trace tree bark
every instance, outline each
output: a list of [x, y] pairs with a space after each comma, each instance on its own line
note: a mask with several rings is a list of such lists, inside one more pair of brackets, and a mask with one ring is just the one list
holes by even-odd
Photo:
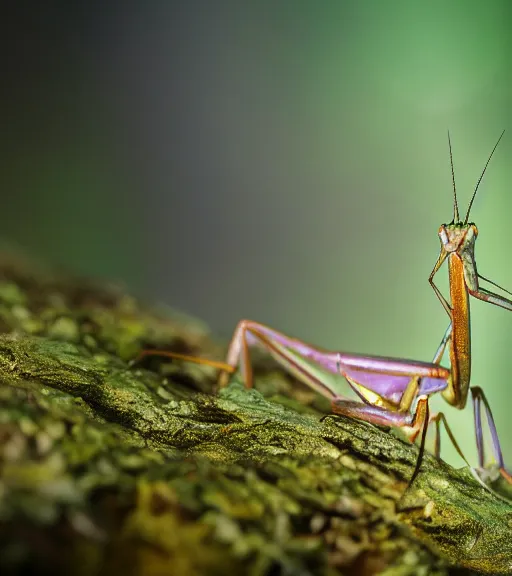
[[222, 359], [223, 350], [199, 321], [145, 305], [117, 287], [35, 269], [32, 263], [5, 256], [0, 261], [0, 574], [107, 576], [199, 575], [204, 574], [296, 575], [381, 574], [391, 575], [504, 574], [512, 574], [512, 506], [479, 486], [467, 469], [457, 470], [427, 455], [412, 486], [406, 489], [417, 459], [417, 449], [389, 432], [339, 415], [320, 419], [329, 407], [304, 387], [264, 361], [256, 364], [256, 390], [247, 390], [236, 380], [218, 394], [214, 394], [215, 371], [207, 367], [150, 358], [139, 364], [131, 362], [143, 348], [159, 348]]

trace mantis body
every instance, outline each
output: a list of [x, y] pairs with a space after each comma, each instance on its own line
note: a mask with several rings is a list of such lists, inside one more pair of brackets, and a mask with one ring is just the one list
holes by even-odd
[[[431, 363], [325, 350], [291, 337], [258, 322], [243, 320], [238, 323], [231, 340], [225, 363], [160, 351], [146, 350], [140, 356], [157, 354], [211, 365], [222, 370], [219, 379], [219, 387], [226, 387], [232, 374], [239, 369], [246, 387], [253, 387], [253, 378], [249, 349], [253, 344], [264, 348], [287, 370], [300, 380], [331, 400], [332, 412], [360, 419], [374, 424], [399, 427], [412, 442], [423, 429], [419, 458], [409, 484], [413, 481], [419, 470], [428, 422], [436, 422], [436, 457], [440, 453], [439, 424], [443, 421], [450, 439], [461, 456], [465, 459], [442, 413], [429, 417], [428, 397], [440, 391], [448, 403], [460, 409], [465, 407], [470, 386], [471, 359], [470, 340], [470, 316], [469, 295], [512, 311], [512, 301], [479, 286], [479, 279], [493, 283], [478, 274], [474, 254], [474, 247], [478, 232], [475, 224], [468, 222], [471, 207], [488, 164], [501, 138], [502, 134], [489, 157], [475, 189], [464, 221], [460, 220], [456, 194], [451, 144], [449, 140], [454, 198], [454, 216], [451, 224], [443, 224], [439, 229], [441, 251], [429, 278], [429, 282], [450, 318], [449, 324]], [[512, 477], [505, 468], [494, 421], [482, 389], [476, 386], [471, 388], [474, 407], [476, 436], [480, 468], [485, 468], [481, 412], [483, 403], [491, 433], [494, 453], [500, 472], [507, 481], [512, 483]], [[313, 367], [344, 377], [360, 400], [356, 401], [339, 395]], [[446, 260], [449, 268], [450, 302], [443, 296], [433, 279]], [[450, 357], [450, 370], [439, 364], [448, 346]]]

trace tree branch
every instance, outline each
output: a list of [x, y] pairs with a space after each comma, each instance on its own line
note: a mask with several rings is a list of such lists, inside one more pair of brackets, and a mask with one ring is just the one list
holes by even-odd
[[136, 367], [129, 362], [141, 349], [158, 347], [222, 358], [221, 349], [198, 321], [151, 310], [117, 288], [35, 271], [32, 266], [5, 259], [0, 264], [0, 435], [0, 573], [75, 574], [86, 576], [176, 574], [369, 574], [503, 574], [512, 572], [512, 507], [483, 489], [466, 470], [457, 471], [427, 455], [412, 487], [405, 491], [417, 457], [417, 448], [374, 426], [337, 416], [320, 419], [321, 413], [308, 403], [316, 397], [277, 370], [261, 370], [255, 382], [259, 390], [245, 390], [237, 380], [217, 395], [210, 394], [215, 372], [208, 367], [172, 364], [153, 358]]

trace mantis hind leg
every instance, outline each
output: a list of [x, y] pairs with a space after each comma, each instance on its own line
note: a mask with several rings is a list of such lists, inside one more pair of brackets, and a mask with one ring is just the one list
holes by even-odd
[[471, 387], [471, 392], [473, 401], [476, 438], [477, 448], [480, 468], [484, 469], [489, 465], [485, 460], [485, 450], [483, 442], [482, 416], [481, 409], [483, 403], [489, 430], [490, 430], [493, 453], [501, 474], [509, 484], [512, 484], [512, 474], [506, 470], [497, 431], [491, 409], [483, 391], [479, 386]]
[[468, 466], [470, 466], [469, 462], [464, 455], [448, 423], [444, 413], [440, 412], [431, 416], [429, 421], [429, 425], [433, 423], [435, 424], [435, 444], [434, 453], [436, 458], [440, 460], [441, 442], [441, 423], [443, 424], [445, 429], [452, 444], [461, 458], [463, 459]]
[[232, 374], [239, 368], [245, 386], [249, 388], [253, 386], [253, 375], [249, 351], [249, 347], [256, 344], [270, 353], [273, 358], [291, 374], [307, 385], [330, 399], [334, 398], [334, 394], [324, 382], [312, 372], [299, 357], [315, 362], [321, 359], [325, 362], [324, 369], [335, 372], [337, 365], [337, 354], [327, 353], [320, 349], [293, 338], [289, 337], [278, 331], [256, 322], [248, 320], [242, 320], [237, 325], [229, 346], [226, 363], [230, 368], [220, 374], [218, 383], [221, 388], [227, 385]]
[[425, 422], [428, 418], [428, 401], [426, 396], [420, 396], [414, 413], [406, 412], [391, 411], [382, 407], [351, 400], [336, 398], [332, 401], [332, 413], [362, 420], [380, 426], [391, 426], [401, 428], [411, 442], [415, 441], [419, 433], [424, 426]]
[[332, 403], [332, 409], [333, 413], [347, 416], [368, 422], [372, 424], [398, 427], [402, 429], [410, 441], [414, 442], [421, 430], [422, 433], [418, 456], [414, 470], [407, 487], [409, 488], [419, 473], [424, 453], [426, 434], [429, 421], [429, 413], [428, 398], [425, 396], [419, 396], [414, 414], [408, 413], [390, 411], [384, 408], [353, 401], [342, 400], [338, 398], [334, 399]]

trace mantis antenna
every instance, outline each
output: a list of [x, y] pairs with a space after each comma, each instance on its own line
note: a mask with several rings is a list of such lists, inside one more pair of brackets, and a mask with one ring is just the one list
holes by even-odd
[[468, 224], [470, 211], [472, 207], [473, 202], [476, 196], [478, 188], [481, 182], [486, 171], [488, 165], [501, 139], [505, 131], [503, 130], [490, 155], [485, 165], [483, 170], [477, 183], [470, 202], [468, 208], [465, 219], [464, 224]]
[[453, 223], [456, 223], [460, 221], [456, 191], [453, 160], [451, 142], [449, 129], [448, 132], [448, 139], [450, 156], [450, 160], [452, 176], [453, 190], [454, 206], [454, 210]]

